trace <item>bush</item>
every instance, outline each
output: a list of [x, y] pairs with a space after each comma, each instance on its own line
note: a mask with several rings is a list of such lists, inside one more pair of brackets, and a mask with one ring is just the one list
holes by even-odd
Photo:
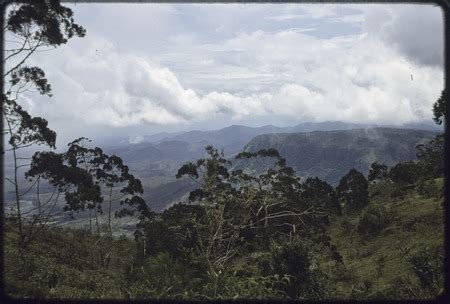
[[383, 206], [370, 206], [364, 213], [360, 218], [358, 224], [357, 228], [358, 232], [362, 235], [369, 236], [376, 236], [384, 229], [389, 225], [391, 217], [388, 213]]
[[388, 176], [388, 171], [387, 173], [388, 168], [386, 165], [378, 163], [379, 162], [375, 162], [371, 164], [371, 165], [368, 177], [368, 181], [374, 183], [376, 183], [385, 180]]
[[286, 286], [279, 286], [283, 288], [288, 296], [295, 299], [302, 298], [317, 298], [319, 295], [319, 290], [322, 290], [322, 296], [325, 291], [324, 280], [326, 279], [324, 274], [319, 271], [313, 269], [309, 247], [297, 240], [293, 240], [279, 248], [276, 248], [273, 253], [272, 264], [275, 272], [281, 277], [286, 276], [290, 277], [290, 283]]
[[395, 187], [394, 185], [392, 192], [390, 194], [391, 198], [400, 198], [400, 199], [405, 197], [407, 193], [407, 191], [406, 187], [398, 185], [396, 185]]
[[254, 275], [240, 276], [235, 273], [225, 270], [215, 274], [209, 272], [209, 277], [207, 282], [204, 286], [203, 291], [197, 295], [201, 299], [213, 300], [232, 299], [279, 299], [286, 298], [286, 294], [279, 286], [285, 286], [289, 284], [289, 280], [287, 276], [272, 275], [264, 276], [253, 274]]
[[412, 161], [404, 162], [399, 163], [392, 168], [389, 173], [389, 176], [392, 181], [397, 184], [411, 184], [415, 183], [419, 179], [421, 171], [420, 165]]
[[344, 206], [346, 212], [351, 212], [360, 210], [368, 204], [368, 183], [363, 174], [358, 171], [352, 168], [347, 174], [342, 177], [339, 184], [336, 189], [337, 196], [339, 200]]
[[395, 187], [396, 186], [389, 181], [386, 180], [378, 183], [374, 183], [370, 184], [369, 189], [369, 196], [371, 200], [375, 199], [378, 201], [385, 201], [390, 199], [393, 191]]
[[439, 291], [443, 288], [443, 255], [442, 248], [437, 247], [433, 249], [427, 248], [417, 251], [417, 253], [410, 257], [409, 261], [411, 266], [411, 270], [413, 271], [420, 283], [420, 285], [423, 289], [428, 291], [434, 295], [438, 295]]
[[417, 189], [418, 193], [426, 198], [440, 197], [441, 193], [441, 191], [438, 186], [435, 180], [433, 178], [432, 180], [426, 181], [421, 181], [418, 186]]

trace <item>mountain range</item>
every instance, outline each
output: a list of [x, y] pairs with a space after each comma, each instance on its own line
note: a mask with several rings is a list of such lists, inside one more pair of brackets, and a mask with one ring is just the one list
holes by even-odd
[[117, 146], [106, 151], [119, 155], [145, 184], [145, 197], [154, 211], [159, 211], [186, 196], [188, 192], [199, 186], [189, 179], [176, 180], [175, 175], [183, 163], [205, 157], [205, 145], [212, 145], [219, 149], [223, 149], [226, 157], [232, 160], [234, 164], [232, 169], [239, 168], [259, 174], [265, 167], [250, 161], [234, 161], [234, 156], [240, 151], [254, 151], [265, 148], [276, 148], [287, 160], [287, 164], [293, 167], [301, 177], [316, 176], [335, 186], [343, 175], [351, 168], [355, 168], [367, 175], [371, 162], [378, 161], [391, 166], [398, 162], [415, 159], [415, 146], [434, 137], [438, 131], [391, 128], [374, 128], [368, 125], [363, 128], [359, 125], [335, 122], [331, 123], [304, 124], [296, 127], [284, 128], [269, 125], [257, 128], [234, 125], [223, 129], [211, 131], [194, 131], [186, 132], [152, 142], [144, 142]]
[[[359, 129], [332, 131], [319, 131], [300, 133], [285, 133], [260, 135], [254, 138], [244, 147], [244, 151], [255, 152], [261, 149], [274, 148], [286, 159], [287, 165], [293, 167], [299, 176], [310, 177], [318, 177], [335, 186], [339, 183], [340, 178], [353, 167], [367, 176], [371, 164], [376, 161], [392, 166], [401, 161], [412, 160], [416, 158], [416, 145], [428, 141], [437, 134], [432, 131], [384, 128], [370, 128], [368, 129]], [[235, 167], [260, 172], [266, 169], [260, 163], [245, 161], [240, 161]]]
[[[338, 122], [325, 122], [321, 123], [305, 123], [290, 127], [279, 127], [271, 125], [256, 128], [252, 127], [233, 125], [219, 130], [205, 131], [194, 131], [171, 133], [160, 133], [142, 138], [140, 143], [132, 144], [122, 139], [104, 146], [106, 153], [119, 155], [129, 167], [131, 172], [142, 181], [144, 188], [144, 197], [153, 210], [158, 212], [186, 197], [189, 192], [199, 185], [188, 178], [177, 180], [175, 175], [180, 167], [186, 162], [205, 157], [205, 145], [212, 145], [225, 151], [225, 157], [233, 161], [233, 169], [239, 168], [255, 173], [261, 172], [268, 166], [254, 161], [236, 161], [233, 156], [242, 151], [254, 151], [265, 148], [276, 148], [287, 161], [287, 164], [295, 169], [298, 175], [303, 177], [316, 176], [335, 186], [339, 180], [349, 169], [355, 168], [367, 175], [371, 163], [377, 161], [390, 165], [402, 161], [415, 159], [415, 146], [434, 137], [441, 129], [428, 125], [412, 125], [401, 128], [378, 128], [373, 126]], [[5, 176], [11, 173], [12, 168], [10, 162], [5, 158]], [[13, 188], [5, 187], [5, 196], [7, 200], [13, 197]], [[410, 129], [414, 126], [422, 130]]]

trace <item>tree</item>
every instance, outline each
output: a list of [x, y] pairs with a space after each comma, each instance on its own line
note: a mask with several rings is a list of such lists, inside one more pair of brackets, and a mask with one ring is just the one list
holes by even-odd
[[441, 177], [444, 172], [444, 134], [439, 134], [435, 138], [424, 144], [420, 144], [416, 146], [416, 155], [422, 170], [421, 176], [429, 178], [434, 178]]
[[32, 117], [19, 105], [13, 99], [8, 99], [7, 95], [3, 95], [3, 117], [6, 124], [4, 135], [9, 134], [8, 144], [12, 147], [1, 152], [12, 152], [12, 156], [14, 168], [13, 178], [5, 177], [5, 180], [12, 184], [14, 188], [16, 208], [16, 215], [20, 242], [22, 242], [24, 237], [23, 232], [23, 222], [21, 208], [21, 198], [28, 193], [32, 189], [21, 189], [19, 182], [19, 173], [21, 168], [29, 166], [26, 162], [30, 159], [18, 155], [19, 150], [35, 144], [45, 144], [52, 148], [55, 148], [56, 133], [47, 127], [48, 123], [45, 119], [38, 117]]
[[346, 211], [350, 212], [354, 211], [359, 210], [368, 204], [368, 184], [363, 174], [355, 169], [351, 169], [347, 174], [342, 177], [339, 184], [336, 189], [337, 196]]
[[[121, 217], [127, 215], [133, 215], [137, 210], [141, 219], [147, 219], [151, 213], [140, 195], [143, 191], [141, 182], [129, 173], [128, 169], [119, 157], [106, 155], [99, 147], [91, 148], [85, 146], [91, 141], [82, 137], [70, 143], [67, 152], [63, 153], [45, 152], [36, 152], [33, 157], [30, 169], [26, 174], [27, 178], [39, 180], [43, 178], [56, 188], [58, 194], [55, 200], [55, 205], [60, 194], [64, 192], [66, 205], [63, 210], [73, 212], [82, 212], [88, 209], [89, 213], [90, 232], [92, 233], [92, 210], [94, 214], [98, 238], [97, 242], [100, 253], [100, 261], [103, 266], [108, 266], [111, 256], [111, 249], [112, 229], [111, 225], [112, 203], [120, 203], [120, 207], [116, 210], [115, 217]], [[107, 233], [102, 233], [98, 215], [103, 213], [102, 202], [108, 202]], [[49, 211], [50, 215], [54, 205]], [[128, 207], [121, 206], [128, 205]]]
[[388, 176], [388, 168], [386, 165], [378, 163], [379, 162], [375, 162], [371, 164], [371, 165], [368, 177], [368, 181], [374, 183], [379, 182], [385, 180]]
[[[192, 216], [193, 221], [187, 220], [177, 220], [175, 225], [170, 226], [181, 241], [194, 240], [196, 246], [191, 248], [206, 260], [214, 291], [219, 283], [221, 275], [225, 270], [229, 260], [238, 255], [254, 243], [262, 243], [257, 245], [267, 249], [271, 245], [269, 240], [278, 235], [282, 235], [287, 239], [291, 239], [296, 235], [306, 232], [310, 227], [324, 222], [327, 216], [322, 207], [315, 203], [302, 200], [300, 182], [293, 169], [286, 166], [286, 162], [275, 149], [263, 149], [256, 152], [242, 152], [237, 155], [235, 159], [269, 158], [276, 159], [275, 168], [270, 168], [264, 173], [257, 176], [252, 176], [240, 170], [229, 172], [227, 168], [233, 164], [224, 158], [224, 154], [211, 146], [206, 146], [208, 157], [187, 163], [180, 168], [177, 174], [177, 178], [187, 176], [198, 182], [200, 187], [190, 193], [189, 198], [190, 203], [197, 203], [201, 208], [202, 217]], [[181, 205], [175, 209], [181, 211]]]
[[309, 253], [307, 249], [303, 244], [296, 240], [287, 243], [275, 249], [272, 258], [272, 262], [275, 272], [282, 276], [283, 275], [287, 275], [291, 278], [289, 283], [285, 288], [289, 297], [293, 299], [297, 299], [301, 297], [304, 290], [311, 275], [310, 267], [311, 263]]
[[406, 162], [401, 162], [392, 167], [389, 172], [389, 176], [391, 180], [395, 183], [399, 185], [406, 185], [415, 183], [419, 179], [420, 175], [420, 168], [418, 164], [412, 161]]
[[[299, 177], [297, 177], [292, 167], [286, 166], [286, 161], [274, 148], [263, 149], [253, 153], [249, 152], [244, 152], [240, 153], [235, 157], [238, 159], [265, 158], [269, 157], [276, 160], [274, 168], [270, 168], [264, 173], [256, 177], [247, 175], [240, 170], [232, 172], [232, 179], [242, 186], [239, 187], [239, 193], [244, 196], [248, 212], [249, 210], [250, 229], [256, 229], [255, 237], [268, 238], [278, 233], [287, 234], [290, 239], [300, 233], [306, 233], [322, 226], [327, 223], [328, 213], [319, 203], [308, 199], [308, 186], [302, 185]], [[262, 232], [262, 236], [257, 234]]]
[[382, 206], [372, 206], [371, 204], [358, 220], [357, 230], [361, 234], [369, 237], [373, 237], [377, 235], [390, 224], [391, 217], [387, 210]]
[[224, 159], [224, 154], [211, 146], [206, 146], [206, 150], [208, 158], [198, 160], [195, 163], [191, 162], [184, 165], [179, 169], [176, 177], [188, 176], [200, 184], [201, 188], [191, 192], [189, 198], [190, 202], [199, 201], [204, 208], [206, 224], [203, 229], [196, 225], [196, 232], [199, 250], [206, 260], [211, 272], [217, 274], [220, 269], [231, 257], [237, 253], [237, 248], [234, 244], [238, 241], [239, 223], [239, 218], [231, 216], [231, 211], [236, 204], [237, 192], [226, 179], [230, 176], [225, 166], [230, 162]]
[[[144, 218], [149, 216], [150, 212], [146, 205], [144, 200], [139, 196], [143, 193], [142, 182], [129, 173], [129, 168], [123, 162], [121, 158], [115, 155], [108, 156], [100, 147], [89, 148], [88, 145], [92, 142], [88, 138], [82, 137], [71, 142], [65, 156], [70, 166], [74, 168], [82, 167], [93, 176], [95, 182], [101, 189], [105, 197], [104, 201], [108, 202], [108, 215], [107, 226], [109, 235], [112, 236], [111, 218], [113, 203], [119, 203], [121, 207], [125, 204], [134, 208], [140, 212], [140, 216]], [[134, 214], [134, 210], [122, 207], [115, 212], [115, 217], [120, 217]], [[101, 213], [103, 210], [101, 204], [93, 205], [89, 203], [88, 209], [95, 209], [96, 220], [97, 218], [97, 211]], [[82, 206], [76, 206], [73, 208], [69, 206], [68, 210], [77, 210]], [[97, 229], [100, 230], [97, 220]]]
[[441, 125], [445, 120], [446, 114], [447, 116], [448, 106], [448, 94], [447, 89], [444, 89], [441, 94], [441, 95], [438, 100], [434, 103], [433, 108], [433, 112], [434, 116], [433, 120], [437, 123], [435, 124]]
[[[25, 234], [23, 237], [23, 245], [30, 242], [34, 236], [44, 228], [56, 205], [59, 197], [61, 193], [65, 193], [65, 198], [67, 205], [74, 209], [84, 207], [85, 202], [100, 202], [104, 199], [101, 196], [100, 187], [96, 185], [91, 175], [87, 171], [80, 168], [69, 166], [65, 160], [64, 154], [44, 151], [45, 152], [37, 152], [33, 155], [30, 169], [24, 174], [31, 182], [34, 178], [37, 185], [37, 199], [39, 208], [44, 207], [49, 204], [53, 203], [47, 212], [40, 211], [28, 225], [29, 232], [27, 235], [29, 239], [25, 243]], [[47, 201], [41, 205], [41, 199], [39, 193], [41, 179], [46, 181], [55, 188], [53, 193]], [[41, 227], [33, 233], [32, 229], [35, 224]], [[42, 219], [45, 212], [45, 220]]]
[[327, 213], [331, 215], [332, 214], [340, 214], [341, 210], [336, 194], [332, 186], [318, 178], [307, 178], [301, 185], [302, 192], [301, 193], [301, 199], [309, 205], [319, 207]]
[[9, 83], [9, 87], [2, 96], [2, 119], [6, 124], [6, 128], [2, 129], [3, 135], [8, 135], [11, 148], [1, 152], [12, 152], [14, 167], [14, 177], [5, 179], [14, 186], [16, 209], [16, 214], [19, 232], [20, 240], [24, 240], [23, 229], [23, 220], [21, 210], [21, 198], [24, 194], [29, 192], [31, 188], [23, 192], [19, 184], [19, 169], [29, 166], [29, 159], [18, 155], [20, 149], [34, 145], [46, 145], [51, 148], [55, 148], [56, 133], [49, 128], [46, 120], [40, 117], [33, 117], [19, 105], [18, 101], [23, 93], [35, 89], [39, 94], [51, 96], [51, 87], [46, 78], [43, 70], [38, 67], [29, 67], [24, 64], [33, 53], [65, 44], [71, 38], [75, 36], [81, 37], [85, 36], [85, 30], [75, 23], [70, 9], [60, 5], [58, 1], [39, 1], [11, 5], [3, 30], [4, 36], [9, 40], [5, 44], [3, 63], [5, 69], [2, 76], [4, 83]]
[[51, 0], [47, 1], [36, 1], [25, 3], [11, 5], [6, 21], [6, 26], [3, 27], [4, 35], [10, 39], [6, 45], [11, 47], [4, 50], [5, 54], [3, 64], [11, 62], [12, 66], [7, 69], [2, 76], [4, 78], [14, 72], [18, 72], [25, 70], [23, 65], [26, 61], [33, 53], [57, 47], [67, 43], [68, 40], [76, 36], [81, 37], [85, 36], [85, 29], [74, 22], [72, 10], [66, 7], [60, 5], [60, 1], [56, 0]]

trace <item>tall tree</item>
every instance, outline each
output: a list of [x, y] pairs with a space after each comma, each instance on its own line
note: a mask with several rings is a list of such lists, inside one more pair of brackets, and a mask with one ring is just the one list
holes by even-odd
[[[45, 207], [50, 204], [51, 206], [47, 212], [42, 211], [35, 215], [33, 221], [27, 225], [29, 233], [24, 236], [24, 243], [29, 243], [45, 226], [55, 207], [61, 194], [64, 193], [66, 202], [71, 209], [82, 208], [86, 202], [101, 202], [102, 198], [99, 186], [95, 184], [93, 179], [89, 172], [81, 168], [69, 166], [63, 154], [50, 151], [44, 151], [42, 152], [36, 152], [33, 156], [30, 168], [25, 174], [30, 181], [34, 179], [37, 183], [37, 192], [38, 208]], [[55, 188], [49, 199], [41, 205], [41, 198], [39, 194], [40, 184], [40, 180], [45, 180]], [[33, 231], [34, 224], [39, 228]]]
[[[111, 256], [112, 223], [111, 219], [113, 203], [117, 203], [115, 217], [121, 217], [127, 215], [133, 215], [137, 210], [141, 219], [147, 218], [151, 215], [149, 209], [140, 195], [143, 191], [141, 181], [128, 172], [128, 168], [119, 157], [114, 155], [110, 156], [106, 154], [99, 147], [89, 148], [90, 140], [83, 137], [70, 142], [68, 150], [64, 153], [44, 152], [36, 152], [33, 157], [30, 170], [25, 174], [29, 179], [45, 179], [56, 188], [58, 194], [55, 203], [60, 194], [64, 192], [66, 204], [63, 210], [74, 212], [82, 212], [89, 209], [90, 230], [92, 234], [92, 214], [94, 215], [97, 232], [97, 242], [100, 254], [100, 263], [104, 266], [108, 267]], [[106, 226], [106, 234], [100, 225], [99, 214], [103, 213], [103, 202], [108, 202]]]
[[355, 169], [351, 169], [347, 174], [342, 177], [339, 184], [336, 189], [337, 196], [346, 211], [350, 212], [358, 210], [362, 208], [368, 204], [368, 184], [363, 174]]
[[[117, 203], [121, 205], [116, 208], [115, 216], [120, 217], [128, 215], [133, 215], [135, 211], [139, 211], [140, 217], [144, 218], [149, 216], [150, 212], [145, 202], [140, 195], [143, 193], [142, 182], [129, 173], [129, 168], [123, 162], [121, 158], [115, 155], [108, 155], [99, 147], [92, 148], [88, 145], [92, 142], [87, 138], [82, 137], [71, 142], [65, 156], [69, 165], [74, 168], [82, 168], [92, 176], [96, 185], [100, 187], [104, 198], [102, 201], [92, 202], [87, 204], [87, 208], [94, 211], [98, 233], [100, 234], [100, 228], [97, 214], [103, 212], [102, 202], [106, 201], [108, 204], [107, 230], [109, 235], [112, 236], [111, 216], [112, 214], [113, 203]], [[84, 210], [84, 205], [69, 205], [69, 210]]]
[[36, 1], [9, 5], [9, 10], [3, 30], [4, 37], [8, 39], [3, 50], [4, 56], [2, 60], [4, 69], [2, 74], [3, 82], [9, 85], [2, 97], [2, 125], [7, 124], [2, 129], [3, 134], [9, 137], [8, 143], [12, 147], [8, 149], [3, 148], [2, 153], [11, 152], [14, 166], [14, 173], [12, 178], [6, 178], [14, 187], [17, 218], [20, 240], [23, 240], [23, 220], [21, 210], [21, 198], [24, 194], [19, 184], [19, 169], [29, 166], [30, 159], [18, 155], [19, 150], [36, 144], [49, 146], [51, 148], [55, 148], [56, 133], [49, 128], [46, 120], [40, 117], [32, 117], [19, 103], [22, 94], [27, 91], [36, 90], [39, 94], [51, 96], [51, 87], [42, 69], [35, 66], [30, 67], [25, 64], [33, 53], [57, 47], [65, 43], [74, 36], [82, 37], [86, 34], [83, 28], [74, 22], [72, 10], [60, 5], [59, 1], [49, 0], [51, 1]]

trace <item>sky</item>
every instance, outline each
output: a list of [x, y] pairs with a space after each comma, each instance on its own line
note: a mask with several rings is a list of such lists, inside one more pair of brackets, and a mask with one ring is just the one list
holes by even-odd
[[44, 69], [52, 86], [54, 96], [50, 98], [30, 93], [22, 97], [21, 104], [34, 115], [45, 117], [57, 133], [59, 147], [80, 136], [95, 138], [127, 136], [134, 142], [142, 136], [165, 131], [171, 132], [198, 129], [216, 129], [234, 124], [253, 126], [267, 125], [290, 126], [303, 122], [340, 121], [356, 123], [396, 124], [432, 121], [432, 107], [444, 86], [443, 45], [444, 38], [442, 12], [438, 6], [409, 4], [151, 4], [130, 3], [99, 4], [64, 4], [73, 9], [75, 21], [87, 29], [85, 38], [72, 38], [67, 45], [51, 51], [35, 54], [29, 61]]

